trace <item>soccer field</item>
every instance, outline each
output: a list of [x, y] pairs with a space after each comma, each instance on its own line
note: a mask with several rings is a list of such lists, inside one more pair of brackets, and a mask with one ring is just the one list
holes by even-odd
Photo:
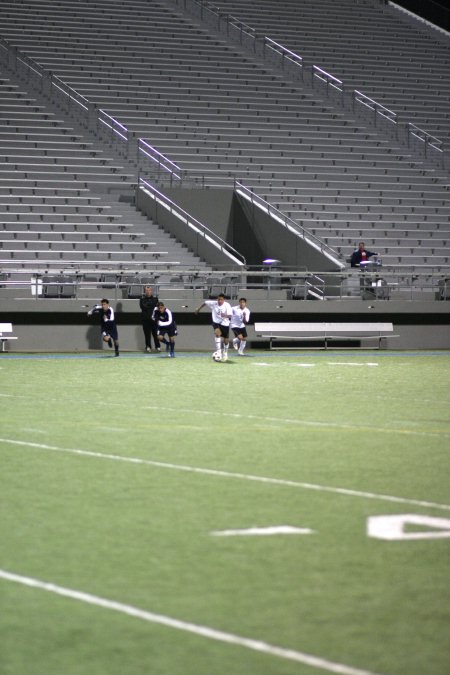
[[0, 357], [1, 438], [0, 673], [4, 675], [308, 675], [316, 673], [407, 675], [448, 675], [450, 500], [448, 479], [450, 439], [450, 352], [250, 352], [244, 359], [231, 354], [228, 363], [214, 363], [209, 354], [179, 353], [174, 360], [157, 355], [125, 354], [47, 355], [5, 354]]

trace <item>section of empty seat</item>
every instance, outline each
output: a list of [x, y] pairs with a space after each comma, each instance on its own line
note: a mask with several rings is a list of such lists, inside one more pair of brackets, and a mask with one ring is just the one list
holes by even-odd
[[[377, 229], [378, 247], [388, 251], [392, 245], [384, 242], [400, 224], [413, 217], [419, 228], [432, 218], [448, 229], [449, 198], [448, 177], [417, 159], [411, 152], [379, 136], [377, 131], [337, 109], [309, 89], [293, 82], [215, 35], [175, 8], [171, 0], [148, 3], [131, 0], [124, 9], [119, 3], [105, 3], [100, 0], [73, 2], [62, 0], [51, 6], [43, 0], [4, 1], [1, 31], [5, 38], [44, 68], [56, 74], [86, 98], [119, 120], [133, 137], [141, 137], [192, 176], [199, 176], [207, 186], [229, 186], [236, 177], [296, 222], [327, 239], [330, 220], [332, 231], [354, 220], [368, 230]], [[346, 236], [336, 247], [344, 260], [350, 255], [359, 237]], [[413, 264], [421, 258], [420, 244], [402, 252], [401, 260]], [[269, 0], [251, 4], [270, 25]], [[335, 4], [316, 3], [329, 10], [323, 26], [341, 11]], [[284, 17], [282, 6], [293, 11], [300, 3], [273, 3], [275, 14]], [[443, 265], [443, 256], [427, 255], [422, 257], [423, 264]], [[229, 11], [239, 15], [245, 1], [225, 3]], [[347, 0], [342, 5], [342, 9], [357, 6]], [[366, 7], [375, 12], [375, 3], [362, 3]], [[314, 3], [302, 0], [301, 7], [309, 8]], [[303, 25], [309, 22], [309, 14], [305, 11]], [[33, 7], [33, 21], [28, 17]]]
[[[18, 82], [4, 75], [0, 79], [0, 145], [4, 153], [0, 162], [0, 265], [5, 269], [32, 267], [37, 269], [68, 267], [138, 266], [142, 268], [160, 266], [164, 260], [169, 264], [202, 265], [197, 257], [125, 202], [118, 202], [116, 189], [129, 191], [136, 179], [134, 175], [122, 170], [116, 159], [107, 156], [97, 143], [88, 140], [59, 120], [49, 107], [34, 98]], [[44, 294], [48, 297], [72, 297], [75, 287], [60, 280], [44, 284]], [[111, 195], [106, 190], [107, 186], [111, 188]]]
[[281, 3], [276, 0], [226, 0], [222, 3], [212, 3], [254, 28], [259, 35], [265, 35], [303, 57], [306, 63], [317, 65], [345, 82], [346, 87], [357, 89], [446, 142], [450, 141], [450, 113], [448, 104], [450, 99], [450, 39], [443, 31], [430, 31], [419, 17], [414, 19], [394, 3], [346, 0], [285, 0]]

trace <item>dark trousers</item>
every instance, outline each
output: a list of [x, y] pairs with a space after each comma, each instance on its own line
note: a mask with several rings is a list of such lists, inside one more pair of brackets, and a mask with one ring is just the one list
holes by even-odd
[[159, 349], [159, 342], [157, 332], [157, 326], [156, 322], [150, 319], [143, 319], [142, 323], [145, 339], [145, 346], [151, 348], [151, 337], [153, 337], [154, 347]]

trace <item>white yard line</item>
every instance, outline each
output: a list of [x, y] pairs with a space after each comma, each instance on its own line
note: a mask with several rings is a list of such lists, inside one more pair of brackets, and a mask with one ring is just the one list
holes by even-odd
[[351, 366], [374, 367], [379, 365], [378, 363], [372, 362], [359, 363], [357, 362], [327, 362], [327, 365], [338, 366]]
[[263, 536], [286, 535], [297, 535], [312, 534], [314, 531], [308, 528], [302, 528], [286, 525], [281, 525], [277, 526], [259, 527], [254, 527], [243, 529], [234, 529], [213, 531], [209, 532], [211, 536], [223, 537], [246, 536]]
[[32, 442], [4, 438], [0, 438], [0, 443], [9, 444], [38, 449], [72, 454], [103, 459], [157, 467], [160, 468], [194, 473], [213, 476], [245, 480], [267, 484], [306, 489], [368, 499], [378, 500], [450, 511], [450, 505], [414, 499], [354, 490], [350, 489], [295, 481], [213, 469], [168, 463], [157, 461], [72, 448], [67, 448]]
[[244, 637], [205, 626], [200, 625], [144, 610], [134, 606], [125, 604], [88, 593], [71, 589], [36, 579], [11, 573], [0, 569], [0, 578], [9, 581], [45, 591], [105, 609], [116, 611], [137, 619], [190, 633], [205, 638], [245, 648], [271, 656], [304, 664], [333, 673], [344, 675], [376, 675], [372, 673], [306, 653], [273, 645], [263, 641]]
[[389, 427], [379, 427], [375, 426], [313, 421], [299, 418], [287, 418], [241, 413], [235, 413], [213, 410], [204, 410], [164, 406], [152, 406], [146, 405], [143, 409], [167, 412], [175, 412], [191, 414], [197, 414], [203, 416], [215, 416], [238, 419], [251, 420], [289, 425], [305, 426], [315, 428], [323, 428], [342, 429], [361, 432], [397, 433], [407, 435], [441, 437], [450, 437], [447, 432], [437, 432], [419, 431], [401, 428]]
[[[173, 412], [204, 416], [211, 416], [276, 423], [283, 425], [293, 425], [327, 429], [340, 429], [352, 431], [363, 432], [397, 434], [425, 437], [450, 438], [450, 433], [443, 431], [419, 431], [411, 429], [340, 423], [336, 422], [326, 422], [307, 420], [300, 418], [288, 418], [241, 413], [175, 407], [156, 405], [145, 405], [134, 410], [151, 410], [165, 412]], [[77, 400], [76, 402], [91, 406], [114, 407], [123, 407], [122, 403], [116, 403], [108, 401]], [[31, 396], [0, 393], [0, 397], [11, 398], [31, 399], [35, 402], [35, 397]], [[42, 397], [39, 400], [62, 402], [62, 398]], [[72, 405], [75, 399], [67, 399]]]

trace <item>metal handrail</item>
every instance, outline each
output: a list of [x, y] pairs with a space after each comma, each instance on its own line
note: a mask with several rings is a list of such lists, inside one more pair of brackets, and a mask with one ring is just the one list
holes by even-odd
[[98, 114], [98, 121], [105, 126], [111, 130], [111, 132], [123, 140], [123, 141], [127, 142], [129, 141], [128, 128], [118, 120], [102, 109], [99, 109]]
[[182, 181], [182, 169], [178, 165], [156, 149], [156, 148], [142, 138], [138, 138], [138, 162], [139, 164], [140, 154], [144, 155], [148, 159], [149, 159], [156, 164], [159, 170], [163, 169], [166, 172], [173, 178], [178, 181]]
[[361, 91], [355, 89], [353, 92], [353, 108], [355, 107], [355, 103], [359, 103], [370, 109], [374, 114], [374, 125], [377, 126], [377, 115], [381, 116], [391, 123], [398, 124], [398, 115], [386, 107], [362, 93]]
[[[194, 293], [202, 292], [208, 294], [215, 287], [222, 285], [224, 292], [228, 291], [233, 295], [254, 289], [267, 292], [272, 298], [278, 294], [283, 301], [313, 298], [317, 300], [344, 300], [350, 295], [346, 291], [348, 281], [353, 280], [356, 284], [354, 290], [364, 301], [366, 293], [372, 291], [374, 300], [393, 301], [396, 294], [400, 294], [397, 301], [416, 300], [429, 303], [437, 301], [450, 300], [450, 272], [444, 273], [402, 271], [358, 271], [349, 269], [336, 272], [306, 272], [295, 269], [271, 270], [256, 266], [248, 266], [238, 269], [209, 270], [201, 268], [179, 266], [170, 270], [164, 267], [152, 269], [144, 268], [122, 269], [83, 267], [54, 270], [35, 265], [24, 269], [16, 268], [0, 275], [0, 297], [5, 293], [10, 298], [10, 292], [26, 290], [34, 300], [48, 299], [43, 287], [56, 289], [60, 286], [64, 287], [60, 296], [52, 293], [52, 297], [81, 298], [85, 289], [91, 292], [93, 288], [114, 288], [117, 300], [119, 292], [133, 284], [146, 283], [149, 276], [153, 277], [155, 286], [164, 288], [166, 292], [180, 290]], [[176, 281], [166, 277], [168, 272], [176, 275]], [[387, 297], [381, 292], [383, 288], [390, 290]], [[68, 287], [72, 287], [72, 293], [66, 295]]]
[[314, 82], [318, 80], [325, 83], [327, 95], [329, 95], [329, 89], [330, 87], [334, 89], [343, 95], [344, 93], [344, 88], [343, 81], [329, 73], [323, 69], [318, 66], [314, 65], [312, 67], [312, 85], [314, 89]]
[[419, 141], [424, 142], [424, 153], [427, 157], [427, 148], [431, 147], [438, 152], [444, 152], [444, 146], [443, 141], [433, 136], [416, 125], [412, 123], [407, 123], [408, 141], [409, 145], [411, 136], [413, 136], [419, 140]]
[[231, 260], [230, 262], [239, 266], [246, 266], [246, 261], [245, 257], [213, 231], [194, 217], [165, 195], [147, 180], [140, 178], [138, 188], [142, 189], [154, 199], [158, 203], [174, 215], [198, 236], [202, 238], [215, 247]]
[[312, 233], [268, 202], [242, 183], [241, 181], [235, 180], [235, 192], [240, 195], [266, 212], [271, 217], [281, 224], [292, 233], [301, 238], [315, 249], [318, 250], [341, 269], [345, 267], [344, 263], [337, 252], [326, 244]]

